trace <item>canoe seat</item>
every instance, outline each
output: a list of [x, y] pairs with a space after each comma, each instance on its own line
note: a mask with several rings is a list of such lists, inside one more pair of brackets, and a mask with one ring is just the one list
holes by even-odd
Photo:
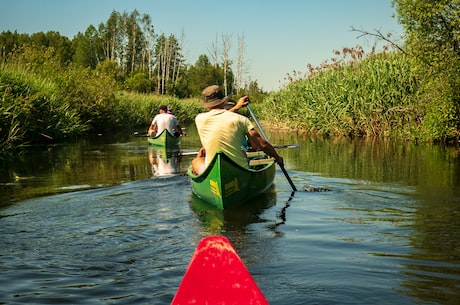
[[246, 152], [248, 158], [253, 159], [251, 158], [259, 157], [263, 157], [267, 156], [265, 152], [261, 151], [250, 151]]
[[268, 156], [265, 152], [261, 151], [250, 151], [252, 152], [247, 152], [247, 156], [249, 160], [249, 167], [252, 169], [258, 169], [262, 168], [268, 164], [270, 164], [275, 159], [268, 157]]
[[261, 164], [266, 164], [270, 163], [274, 161], [274, 158], [263, 158], [265, 159], [260, 159], [250, 160], [249, 163], [250, 166], [253, 166]]

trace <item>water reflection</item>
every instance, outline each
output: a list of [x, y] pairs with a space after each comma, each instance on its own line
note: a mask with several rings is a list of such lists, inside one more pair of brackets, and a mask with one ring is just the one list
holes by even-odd
[[[379, 140], [317, 139], [271, 132], [268, 136], [274, 144], [300, 144], [300, 148], [278, 150], [285, 159], [286, 169], [297, 186], [311, 185], [315, 188], [327, 188], [332, 192], [297, 192], [289, 198], [291, 189], [279, 169], [272, 190], [249, 205], [226, 211], [217, 210], [193, 196], [188, 178], [183, 175], [193, 156], [175, 158], [174, 154], [150, 149], [143, 138], [99, 139], [58, 146], [39, 148], [11, 161], [0, 169], [0, 244], [5, 245], [0, 252], [2, 264], [0, 299], [10, 301], [22, 294], [30, 294], [31, 298], [44, 291], [53, 297], [66, 292], [64, 283], [58, 282], [52, 290], [46, 290], [40, 281], [45, 273], [51, 282], [59, 277], [77, 287], [101, 282], [101, 278], [107, 283], [94, 290], [82, 289], [77, 292], [81, 303], [93, 303], [101, 300], [101, 291], [106, 299], [120, 297], [127, 291], [156, 303], [169, 304], [196, 243], [202, 235], [219, 234], [227, 236], [265, 289], [272, 304], [285, 304], [288, 298], [291, 304], [305, 304], [305, 299], [314, 304], [455, 304], [460, 298], [460, 250], [460, 152], [459, 148], [425, 143], [414, 144]], [[198, 137], [190, 128], [181, 145], [182, 150], [193, 152], [201, 146]], [[175, 176], [170, 179], [151, 179], [159, 169], [160, 158], [163, 166], [171, 166]], [[130, 286], [118, 289], [115, 277]], [[117, 304], [137, 303], [131, 299], [120, 300]], [[86, 254], [83, 261], [74, 253]], [[109, 267], [117, 273], [105, 272]], [[23, 285], [14, 285], [19, 278]], [[127, 265], [131, 271], [123, 273]], [[94, 266], [102, 268], [92, 272]]]
[[274, 225], [268, 225], [269, 229], [273, 231], [277, 237], [282, 236], [283, 236], [283, 234], [279, 229], [278, 231], [278, 227], [285, 224], [287, 220], [286, 217], [286, 212], [287, 210], [290, 206], [290, 201], [294, 198], [295, 192], [291, 192], [291, 194], [287, 200], [286, 201], [284, 205], [278, 213], [276, 218], [280, 219], [273, 224]]
[[431, 185], [431, 194], [422, 192], [423, 196], [418, 201], [417, 211], [414, 216], [412, 225], [415, 230], [409, 237], [409, 242], [411, 250], [405, 257], [404, 268], [402, 272], [406, 278], [400, 285], [407, 288], [407, 294], [426, 303], [436, 301], [442, 304], [457, 304], [460, 299], [460, 250], [459, 246], [460, 234], [460, 199], [447, 192], [443, 192], [435, 185]]
[[209, 203], [202, 200], [193, 194], [191, 196], [191, 208], [199, 217], [205, 228], [207, 234], [227, 234], [232, 233], [238, 235], [246, 232], [248, 225], [265, 221], [260, 216], [263, 211], [271, 207], [276, 205], [276, 193], [273, 184], [272, 187], [263, 194], [246, 203], [231, 209], [226, 209], [224, 210], [218, 209]]
[[166, 147], [157, 148], [149, 147], [148, 152], [148, 158], [150, 163], [152, 167], [152, 172], [154, 176], [159, 177], [168, 177], [179, 174], [181, 173], [180, 162], [181, 164], [180, 148], [164, 148]]

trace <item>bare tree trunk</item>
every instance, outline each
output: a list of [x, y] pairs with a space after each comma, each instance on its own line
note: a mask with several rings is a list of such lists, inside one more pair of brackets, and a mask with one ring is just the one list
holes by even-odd
[[167, 46], [165, 54], [165, 59], [164, 78], [164, 93], [166, 93], [166, 85], [169, 79], [170, 70], [171, 60], [171, 55], [172, 49], [171, 44], [171, 40], [168, 40], [167, 42]]
[[152, 77], [152, 52], [149, 48], [148, 55], [148, 76], [150, 80]]
[[226, 97], [228, 95], [227, 74], [230, 63], [229, 60], [229, 54], [231, 46], [231, 35], [227, 34], [226, 35], [222, 35], [223, 51], [222, 56], [223, 61], [224, 81], [224, 85], [223, 83], [224, 89], [224, 93]]
[[113, 31], [111, 37], [110, 55], [110, 59], [113, 61], [115, 61], [115, 56], [116, 40], [116, 35], [115, 31]]
[[238, 48], [237, 61], [237, 65], [234, 86], [235, 87], [237, 91], [237, 95], [240, 95], [240, 92], [243, 87], [244, 67], [244, 47], [245, 49], [244, 40], [244, 33], [243, 35], [238, 37]]
[[134, 22], [132, 26], [133, 26], [132, 31], [132, 46], [131, 53], [132, 51], [131, 58], [131, 71], [132, 73], [135, 69], [136, 50], [137, 36], [137, 24]]
[[178, 64], [176, 56], [176, 51], [175, 49], [173, 50], [171, 58], [173, 67], [171, 73], [171, 81], [174, 83], [176, 80], [176, 72]]
[[161, 86], [161, 76], [162, 60], [163, 46], [160, 46], [160, 49], [157, 56], [157, 90], [157, 94], [160, 94]]
[[148, 71], [148, 78], [151, 79], [152, 75], [152, 53], [153, 51], [152, 46], [154, 45], [155, 35], [154, 29], [151, 23], [152, 23], [150, 15], [144, 14], [142, 17], [141, 21], [144, 37], [142, 56], [142, 72]]
[[163, 47], [162, 62], [162, 74], [161, 79], [162, 77], [162, 83], [161, 94], [165, 94], [166, 75], [167, 61], [167, 54], [169, 51], [168, 45], [168, 41], [167, 40], [163, 43], [165, 43]]
[[217, 68], [218, 61], [219, 55], [218, 57], [219, 52], [218, 43], [218, 36], [216, 33], [216, 37], [215, 41], [211, 44], [210, 56], [211, 54], [211, 62], [214, 68]]
[[184, 48], [185, 37], [185, 33], [182, 31], [180, 40], [178, 42], [178, 48], [179, 48], [176, 53], [177, 58], [174, 58], [178, 61], [175, 79], [176, 82], [178, 80], [180, 76], [182, 63], [182, 59], [181, 55]]

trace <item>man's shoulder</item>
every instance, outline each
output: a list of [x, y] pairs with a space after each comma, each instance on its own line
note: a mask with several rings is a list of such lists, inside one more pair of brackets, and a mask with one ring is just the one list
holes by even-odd
[[175, 118], [173, 115], [165, 113], [160, 113], [162, 114], [158, 114], [158, 116], [164, 119], [170, 119]]

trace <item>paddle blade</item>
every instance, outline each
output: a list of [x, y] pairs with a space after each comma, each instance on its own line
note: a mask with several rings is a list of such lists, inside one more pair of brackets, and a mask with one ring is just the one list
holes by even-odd
[[223, 236], [210, 236], [203, 239], [199, 242], [171, 305], [185, 304], [269, 304], [243, 263], [228, 239]]

